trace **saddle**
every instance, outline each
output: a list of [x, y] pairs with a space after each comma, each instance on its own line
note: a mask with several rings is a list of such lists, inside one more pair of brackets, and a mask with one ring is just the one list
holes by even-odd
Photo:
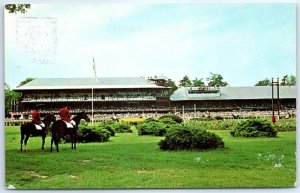
[[63, 120], [65, 123], [68, 129], [69, 128], [74, 128], [75, 126], [75, 122], [74, 121], [68, 122], [67, 122]]
[[35, 124], [34, 123], [36, 130], [42, 130], [44, 126], [45, 127], [46, 126], [42, 123], [42, 124], [37, 125], [39, 124]]

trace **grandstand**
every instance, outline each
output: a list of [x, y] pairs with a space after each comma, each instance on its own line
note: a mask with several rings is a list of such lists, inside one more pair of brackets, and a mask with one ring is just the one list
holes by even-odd
[[170, 87], [166, 86], [159, 86], [149, 81], [142, 77], [120, 77], [116, 78], [44, 78], [34, 79], [34, 80], [14, 90], [22, 93], [19, 110], [24, 115], [28, 115], [32, 109], [38, 108], [45, 113], [57, 113], [60, 108], [68, 105], [74, 113], [84, 110], [90, 114], [92, 110], [92, 101], [93, 105], [94, 113], [117, 113], [165, 111], [169, 105], [169, 94]]
[[[199, 112], [228, 112], [255, 111], [270, 111], [272, 108], [272, 90], [271, 86], [235, 87], [181, 87], [172, 94], [171, 89], [166, 83], [168, 78], [162, 76], [146, 79], [142, 77], [126, 77], [104, 78], [94, 79], [96, 78], [39, 78], [13, 90], [22, 93], [18, 111], [13, 113], [18, 116], [28, 116], [32, 109], [38, 108], [44, 113], [57, 113], [61, 107], [68, 106], [71, 108], [71, 113], [76, 113], [84, 110], [91, 114], [93, 103], [93, 113], [99, 116], [113, 114], [124, 114], [161, 113], [175, 112], [186, 113], [190, 112], [194, 113]], [[285, 111], [296, 108], [296, 86], [280, 86], [279, 100], [280, 109]], [[277, 91], [274, 90], [275, 102], [277, 105]]]
[[[182, 87], [177, 90], [173, 93], [170, 98], [171, 102], [173, 108], [180, 109], [184, 108], [186, 112], [187, 111], [237, 111], [235, 110], [244, 111], [253, 111], [258, 110], [262, 111], [267, 110], [272, 110], [272, 86], [254, 86], [252, 87]], [[286, 110], [296, 108], [296, 86], [280, 86], [279, 96], [280, 110]], [[277, 104], [277, 92], [275, 88], [274, 93], [274, 99]]]

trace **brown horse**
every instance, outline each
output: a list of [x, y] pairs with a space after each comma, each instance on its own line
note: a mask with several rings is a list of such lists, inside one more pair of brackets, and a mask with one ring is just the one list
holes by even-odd
[[[35, 123], [29, 122], [21, 125], [20, 129], [21, 135], [21, 146], [20, 150], [22, 153], [23, 149], [22, 146], [24, 141], [24, 146], [25, 144], [24, 150], [26, 150], [26, 148], [27, 142], [30, 136], [42, 136], [42, 150], [44, 150], [44, 147], [46, 135], [48, 131], [48, 129], [51, 123], [52, 122], [56, 121], [54, 114], [49, 114], [42, 120], [45, 125], [46, 126], [41, 129], [43, 130], [37, 130], [34, 124]], [[24, 137], [25, 138], [25, 142], [24, 139]]]
[[66, 135], [70, 135], [71, 141], [71, 148], [75, 150], [76, 150], [77, 133], [79, 122], [80, 124], [81, 119], [83, 119], [88, 122], [91, 121], [85, 112], [81, 112], [72, 119], [76, 122], [76, 126], [72, 128], [68, 128], [65, 122], [61, 120], [55, 121], [50, 129], [51, 129], [52, 136], [51, 143], [51, 151], [52, 153], [52, 148], [53, 142], [55, 143], [57, 152], [59, 152], [59, 148], [58, 143], [59, 143], [61, 138]]

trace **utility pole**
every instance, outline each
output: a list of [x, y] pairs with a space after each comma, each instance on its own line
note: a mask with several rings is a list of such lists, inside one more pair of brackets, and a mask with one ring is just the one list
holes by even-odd
[[279, 93], [279, 78], [277, 78], [277, 81], [274, 81], [273, 77], [272, 80], [272, 122], [275, 123], [276, 121], [276, 119], [274, 113], [274, 85], [277, 86], [277, 106], [278, 116], [278, 120], [280, 117], [280, 108]]

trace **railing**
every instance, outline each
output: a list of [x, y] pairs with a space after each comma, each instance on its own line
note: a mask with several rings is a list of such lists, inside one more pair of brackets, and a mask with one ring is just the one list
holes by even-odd
[[[64, 101], [73, 102], [81, 102], [92, 101], [92, 97], [88, 97], [86, 98], [56, 98], [58, 99], [50, 98], [31, 99], [25, 99], [21, 102], [27, 103], [36, 102], [60, 102]], [[93, 101], [155, 101], [156, 99], [156, 97], [151, 96], [148, 96], [144, 97], [104, 97], [106, 98], [95, 97], [94, 96]]]

